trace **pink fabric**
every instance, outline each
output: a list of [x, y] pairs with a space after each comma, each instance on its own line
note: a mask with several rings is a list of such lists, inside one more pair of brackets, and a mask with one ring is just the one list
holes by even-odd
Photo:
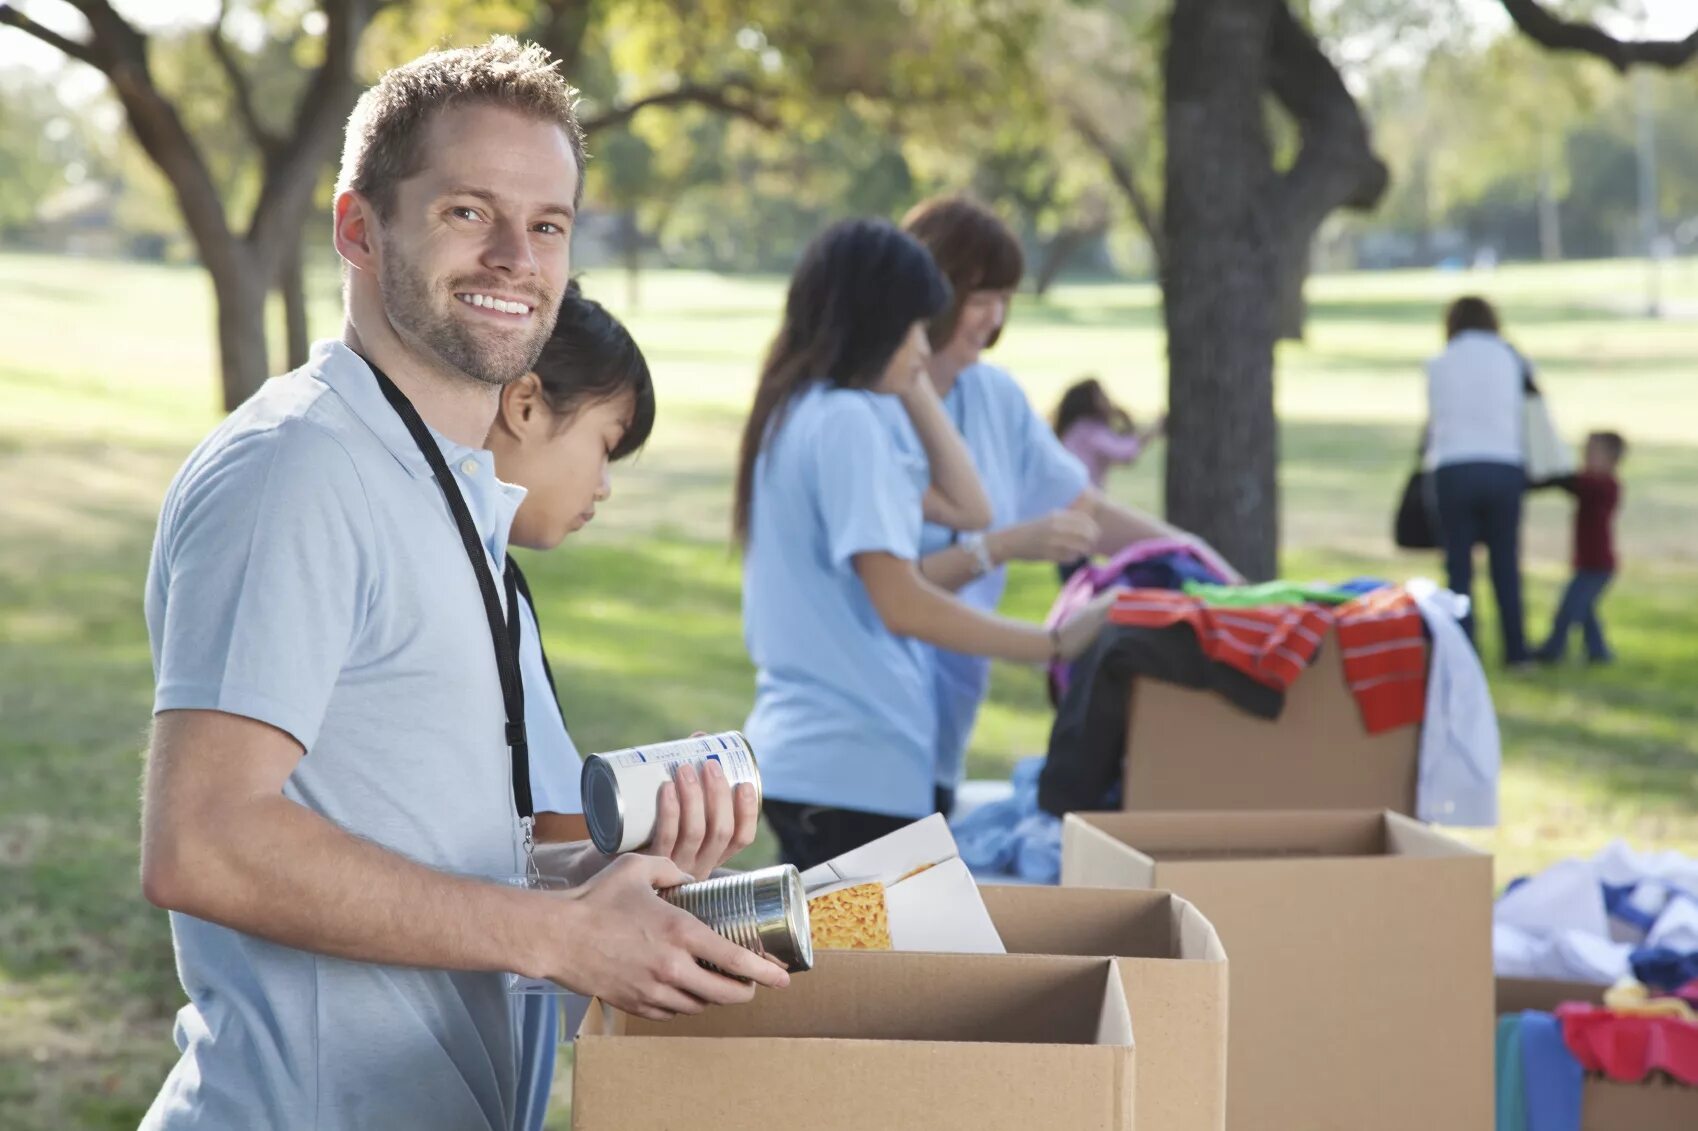
[[1566, 1046], [1586, 1071], [1603, 1073], [1613, 1080], [1631, 1083], [1643, 1080], [1654, 1071], [1661, 1070], [1687, 1085], [1698, 1084], [1698, 1024], [1673, 1018], [1623, 1015], [1587, 1004], [1567, 1003], [1556, 1008]]
[[1062, 437], [1062, 444], [1085, 465], [1093, 484], [1100, 489], [1104, 486], [1108, 472], [1113, 466], [1131, 463], [1142, 453], [1145, 441], [1138, 435], [1118, 432], [1103, 421], [1088, 418], [1075, 421]]

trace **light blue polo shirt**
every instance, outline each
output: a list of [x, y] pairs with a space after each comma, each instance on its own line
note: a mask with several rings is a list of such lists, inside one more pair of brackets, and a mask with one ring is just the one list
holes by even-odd
[[[147, 584], [146, 611], [157, 683], [155, 710], [212, 709], [254, 718], [292, 734], [307, 750], [284, 788], [284, 795], [361, 837], [433, 868], [464, 874], [507, 876], [523, 866], [499, 683], [480, 592], [439, 487], [363, 361], [342, 343], [321, 342], [304, 368], [269, 382], [193, 451], [164, 500]], [[515, 1108], [516, 1024], [500, 975], [379, 966], [288, 948], [183, 914], [170, 915], [179, 973], [190, 1002], [179, 1012], [175, 1037], [183, 1054], [141, 1125], [145, 1128], [397, 1128], [508, 1131]], [[492, 456], [437, 438], [473, 514], [493, 571], [500, 572], [510, 522], [524, 492], [496, 481]]]
[[743, 581], [743, 616], [746, 645], [757, 669], [756, 701], [745, 728], [759, 762], [767, 798], [917, 818], [933, 811], [935, 711], [920, 642], [887, 631], [853, 566], [855, 554], [880, 551], [910, 560], [918, 558], [927, 467], [916, 438], [901, 436], [883, 417], [883, 406], [901, 407], [893, 396], [816, 384], [794, 398], [757, 458]]
[[[1091, 485], [1085, 465], [1064, 448], [1048, 423], [1034, 411], [1023, 390], [1006, 370], [981, 362], [964, 369], [942, 403], [968, 446], [993, 509], [992, 530], [1024, 522], [1072, 504]], [[953, 790], [964, 777], [966, 753], [978, 712], [989, 690], [990, 660], [939, 649], [925, 645], [937, 706], [936, 783]], [[1000, 567], [962, 587], [957, 594], [963, 602], [988, 613], [996, 610], [1006, 588], [1007, 568]], [[949, 528], [926, 522], [922, 534], [921, 557], [949, 547], [954, 533]], [[911, 428], [904, 415], [896, 426]]]

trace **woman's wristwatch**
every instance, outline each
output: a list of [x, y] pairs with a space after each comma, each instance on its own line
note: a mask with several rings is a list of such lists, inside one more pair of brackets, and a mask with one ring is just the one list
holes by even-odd
[[986, 544], [985, 535], [980, 532], [968, 532], [960, 535], [958, 544], [971, 555], [976, 566], [975, 577], [981, 577], [993, 571], [996, 567]]

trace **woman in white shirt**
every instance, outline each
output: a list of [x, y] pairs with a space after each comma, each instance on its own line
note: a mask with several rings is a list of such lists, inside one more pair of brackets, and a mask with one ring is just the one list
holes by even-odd
[[[1473, 549], [1482, 542], [1487, 546], [1492, 583], [1498, 607], [1505, 665], [1521, 665], [1530, 661], [1524, 633], [1519, 552], [1522, 499], [1527, 486], [1523, 456], [1524, 402], [1529, 370], [1526, 361], [1501, 337], [1497, 313], [1485, 299], [1470, 296], [1457, 299], [1446, 312], [1447, 347], [1427, 364], [1429, 431], [1425, 465], [1433, 474], [1436, 506], [1451, 590], [1472, 598]], [[1475, 636], [1472, 612], [1463, 624], [1471, 639]]]

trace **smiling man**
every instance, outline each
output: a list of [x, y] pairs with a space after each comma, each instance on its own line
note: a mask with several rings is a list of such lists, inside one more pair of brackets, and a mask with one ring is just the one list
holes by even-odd
[[341, 341], [317, 343], [307, 366], [270, 382], [198, 446], [172, 484], [162, 510], [145, 600], [158, 689], [143, 797], [142, 884], [149, 899], [168, 910], [187, 1004], [175, 1028], [182, 1057], [143, 1122], [143, 1128], [385, 1128], [507, 1131], [515, 1114], [515, 1017], [499, 971], [549, 979], [659, 1019], [749, 997], [753, 988], [698, 963], [769, 986], [786, 982], [779, 968], [725, 941], [654, 892], [689, 878], [663, 859], [570, 856], [577, 885], [561, 894], [501, 882], [531, 865], [531, 820], [522, 693], [508, 622], [514, 591], [501, 566], [521, 490], [499, 482], [484, 442], [503, 385], [529, 372], [552, 329], [569, 274], [569, 239], [585, 158], [570, 90], [543, 51], [502, 38], [480, 47], [431, 54], [384, 75], [351, 116], [335, 208], [334, 244], [344, 262], [346, 321]]

